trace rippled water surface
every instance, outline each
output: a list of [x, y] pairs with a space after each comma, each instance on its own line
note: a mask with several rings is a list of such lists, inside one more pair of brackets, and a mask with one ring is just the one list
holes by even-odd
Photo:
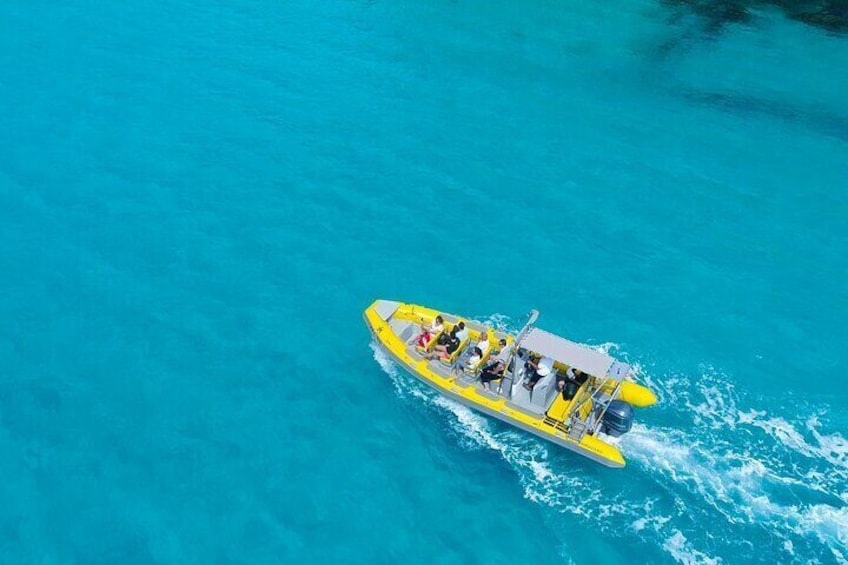
[[[42, 3], [13, 1], [0, 4], [0, 404], [0, 554], [4, 563], [269, 563], [274, 562], [587, 563], [844, 563], [848, 558], [848, 352], [845, 316], [848, 309], [848, 38], [787, 20], [779, 12], [757, 11], [748, 23], [720, 27], [655, 1], [563, 2], [398, 1]], [[437, 396], [392, 365], [369, 341], [360, 313], [377, 296], [416, 302], [517, 330], [530, 307], [542, 310], [541, 326], [624, 358], [661, 399], [619, 443], [629, 466], [608, 470]]]

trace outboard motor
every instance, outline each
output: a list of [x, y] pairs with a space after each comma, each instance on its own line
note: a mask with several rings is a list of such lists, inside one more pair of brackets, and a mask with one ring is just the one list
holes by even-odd
[[631, 405], [621, 400], [612, 400], [603, 416], [601, 431], [606, 434], [613, 437], [618, 437], [630, 431], [633, 421], [633, 410]]

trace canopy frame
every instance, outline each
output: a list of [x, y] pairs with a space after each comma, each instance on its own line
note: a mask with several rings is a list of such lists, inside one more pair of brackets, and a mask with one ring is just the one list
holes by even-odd
[[537, 327], [531, 327], [527, 325], [515, 341], [515, 347], [529, 350], [541, 355], [551, 358], [572, 368], [576, 368], [589, 375], [602, 379], [623, 380], [629, 371], [629, 366], [604, 353], [561, 337]]

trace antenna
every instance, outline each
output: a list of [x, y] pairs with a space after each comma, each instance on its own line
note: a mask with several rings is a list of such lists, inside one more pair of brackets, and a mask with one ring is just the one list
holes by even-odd
[[527, 322], [518, 335], [513, 346], [514, 351], [519, 347], [520, 343], [524, 338], [533, 326], [539, 315], [538, 311], [534, 309], [530, 311]]

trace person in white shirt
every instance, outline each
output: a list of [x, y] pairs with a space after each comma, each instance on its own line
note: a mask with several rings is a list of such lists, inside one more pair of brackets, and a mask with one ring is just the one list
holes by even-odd
[[466, 367], [469, 369], [474, 369], [481, 360], [484, 353], [478, 346], [474, 346], [471, 356], [466, 360]]
[[533, 373], [527, 381], [523, 385], [526, 390], [532, 390], [539, 380], [549, 375], [553, 369], [554, 360], [548, 357], [543, 356], [540, 360], [536, 361], [530, 360], [525, 363], [526, 368], [533, 371]]
[[488, 350], [490, 346], [489, 339], [489, 335], [486, 329], [480, 334], [480, 338], [476, 346], [481, 350], [482, 354], [485, 354]]
[[507, 339], [501, 338], [498, 345], [499, 350], [496, 354], [495, 360], [506, 364], [509, 359], [511, 352], [511, 348], [507, 348]]
[[469, 335], [469, 331], [466, 327], [465, 322], [461, 321], [457, 324], [458, 330], [456, 335], [460, 342], [460, 343], [464, 342]]
[[467, 369], [475, 369], [489, 349], [489, 338], [487, 330], [484, 329], [480, 334], [480, 338], [476, 346], [472, 349], [472, 353], [465, 363]]

